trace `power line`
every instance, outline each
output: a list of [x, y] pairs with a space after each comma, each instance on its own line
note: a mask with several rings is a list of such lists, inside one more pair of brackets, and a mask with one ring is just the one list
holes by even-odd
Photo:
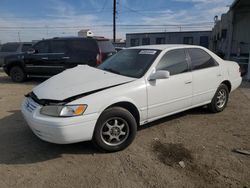
[[143, 14], [138, 11], [131, 8], [125, 5], [123, 5], [124, 8], [130, 11], [138, 14], [144, 16], [148, 17], [148, 16]]
[[105, 0], [102, 7], [101, 11], [103, 11], [105, 8], [107, 4], [107, 0]]
[[[0, 29], [56, 29], [75, 28], [92, 27], [111, 27], [114, 25], [110, 24], [100, 24], [98, 25], [81, 25], [63, 26], [0, 26]], [[213, 25], [213, 22], [195, 22], [197, 23], [193, 23], [181, 24], [183, 23], [177, 24], [116, 24], [117, 26], [122, 27], [170, 27], [187, 26], [195, 26], [200, 27], [205, 26], [209, 26]]]

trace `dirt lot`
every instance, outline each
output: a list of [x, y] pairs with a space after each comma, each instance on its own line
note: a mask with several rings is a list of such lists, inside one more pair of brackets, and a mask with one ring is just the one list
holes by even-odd
[[[231, 149], [238, 148], [250, 149], [250, 89], [249, 84], [244, 83], [241, 88], [231, 94], [228, 106], [224, 112], [217, 114], [211, 114], [204, 108], [199, 108], [160, 120], [140, 129], [134, 142], [129, 148], [123, 151], [111, 154], [101, 153], [89, 142], [67, 145], [56, 145], [47, 143], [40, 140], [32, 133], [23, 119], [20, 110], [20, 104], [24, 94], [28, 92], [42, 80], [29, 81], [22, 84], [14, 84], [5, 74], [0, 71], [0, 184], [0, 188], [11, 187], [242, 187], [250, 187], [250, 156], [234, 153]], [[185, 168], [179, 166], [179, 160], [184, 162]]]

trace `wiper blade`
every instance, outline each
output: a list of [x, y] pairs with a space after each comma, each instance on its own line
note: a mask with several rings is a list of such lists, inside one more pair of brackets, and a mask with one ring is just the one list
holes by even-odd
[[120, 74], [120, 72], [112, 69], [110, 68], [104, 68], [103, 70], [117, 74]]

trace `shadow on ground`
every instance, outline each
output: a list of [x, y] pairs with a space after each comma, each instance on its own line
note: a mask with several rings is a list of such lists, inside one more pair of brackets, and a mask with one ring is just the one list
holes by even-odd
[[[52, 159], [58, 158], [62, 156], [62, 154], [88, 154], [101, 153], [94, 146], [91, 142], [85, 142], [74, 144], [64, 145], [60, 145], [48, 143], [41, 140], [34, 135], [29, 128], [23, 118], [20, 111], [11, 111], [9, 115], [1, 119], [0, 120], [0, 164], [27, 164], [45, 161]], [[199, 108], [192, 110], [162, 119], [149, 124], [138, 130], [144, 129], [148, 127], [159, 125], [161, 123], [190, 114], [198, 114], [207, 113], [206, 109]]]
[[206, 106], [201, 106], [203, 107], [199, 107], [182, 112], [176, 114], [163, 118], [160, 119], [149, 123], [138, 128], [138, 130], [142, 130], [147, 128], [161, 124], [172, 120], [177, 119], [181, 117], [183, 117], [187, 115], [202, 115], [200, 114], [212, 115], [212, 114], [208, 109]]
[[24, 120], [22, 116], [20, 111], [12, 111], [10, 115], [1, 119], [0, 120], [0, 164], [27, 164], [45, 161], [61, 157], [62, 154], [89, 154], [98, 153], [98, 150], [89, 142], [80, 143], [68, 145], [58, 145], [49, 143], [42, 141], [35, 136], [31, 131]]
[[250, 82], [246, 81], [243, 81], [241, 85], [239, 86], [242, 88], [250, 89]]
[[[21, 83], [17, 83], [13, 82], [9, 76], [5, 75], [5, 73], [2, 73], [0, 76], [0, 84], [13, 84], [28, 85], [35, 85], [39, 84], [49, 78], [41, 78], [37, 77], [27, 78], [27, 80]], [[1, 74], [1, 70], [0, 72]]]

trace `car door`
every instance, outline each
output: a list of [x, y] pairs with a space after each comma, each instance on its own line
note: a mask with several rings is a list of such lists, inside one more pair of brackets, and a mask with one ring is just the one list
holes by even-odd
[[45, 75], [47, 76], [54, 75], [64, 70], [64, 61], [67, 59], [64, 59], [65, 51], [65, 43], [64, 41], [56, 40], [47, 40], [39, 42], [33, 47], [35, 49], [35, 53], [29, 55], [27, 59], [26, 66], [26, 67], [28, 74], [35, 75]]
[[50, 44], [49, 40], [45, 40], [37, 43], [33, 46], [34, 51], [35, 52], [31, 54], [27, 54], [27, 56], [25, 59], [26, 72], [31, 75], [48, 75], [48, 64], [49, 48]]
[[192, 92], [192, 74], [189, 70], [188, 60], [184, 49], [177, 49], [173, 50], [167, 52], [162, 58], [156, 67], [156, 71], [161, 70], [166, 70], [170, 72], [170, 77], [166, 79], [160, 79], [153, 81], [148, 81], [147, 87], [148, 95], [148, 119], [152, 119], [183, 110], [191, 106]]
[[71, 59], [70, 58], [68, 54], [68, 49], [66, 40], [51, 40], [50, 43], [50, 48], [49, 52], [50, 52], [48, 56], [48, 62], [49, 70], [51, 75], [57, 74], [65, 70], [67, 62]]
[[218, 87], [222, 80], [219, 64], [212, 58], [212, 56], [202, 49], [198, 48], [189, 48], [191, 49], [187, 49], [187, 52], [191, 62], [192, 75], [193, 79], [193, 90], [192, 105], [195, 106], [202, 104], [204, 104], [210, 102], [214, 95]]

